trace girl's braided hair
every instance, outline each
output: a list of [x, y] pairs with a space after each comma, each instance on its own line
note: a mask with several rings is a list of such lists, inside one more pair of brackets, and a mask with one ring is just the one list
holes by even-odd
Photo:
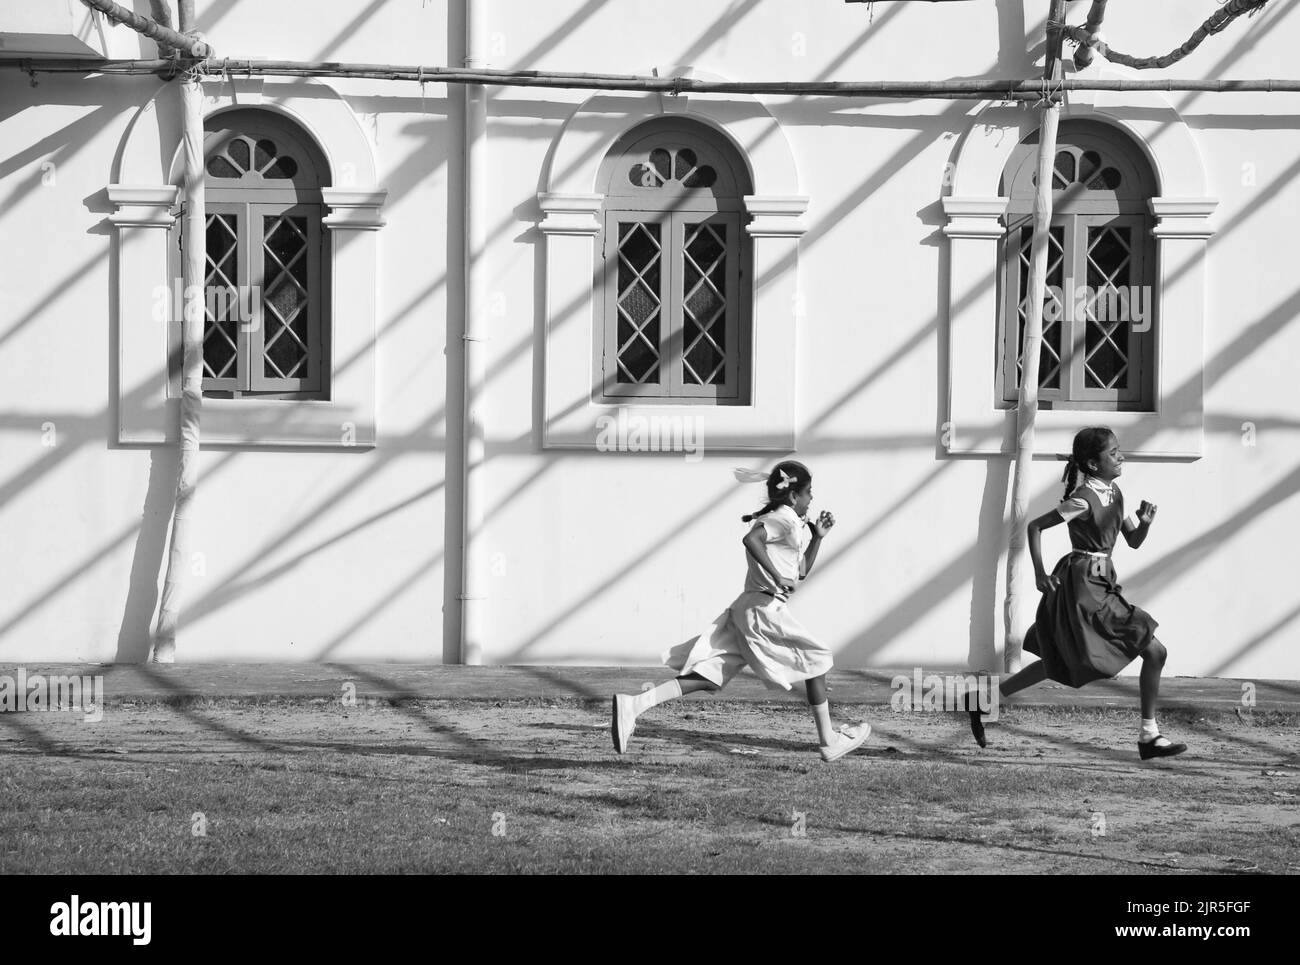
[[1071, 455], [1068, 460], [1062, 479], [1065, 483], [1064, 498], [1069, 498], [1077, 486], [1080, 469], [1087, 471], [1089, 463], [1098, 458], [1109, 446], [1114, 436], [1113, 430], [1105, 426], [1081, 428], [1074, 436]]
[[802, 463], [795, 461], [783, 461], [776, 466], [766, 480], [767, 495], [768, 499], [765, 505], [755, 513], [742, 516], [742, 522], [747, 523], [792, 502], [792, 497], [811, 483], [812, 479], [810, 471]]

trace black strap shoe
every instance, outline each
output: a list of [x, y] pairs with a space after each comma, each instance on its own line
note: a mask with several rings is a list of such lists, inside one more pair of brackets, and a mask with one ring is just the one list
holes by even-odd
[[1141, 761], [1154, 758], [1171, 757], [1184, 753], [1188, 749], [1186, 744], [1178, 743], [1169, 743], [1159, 747], [1157, 743], [1163, 735], [1158, 735], [1150, 741], [1138, 741], [1138, 748]]
[[982, 718], [985, 714], [979, 707], [978, 691], [968, 691], [964, 696], [964, 708], [968, 713], [971, 731], [974, 738], [981, 748], [987, 747], [987, 741]]

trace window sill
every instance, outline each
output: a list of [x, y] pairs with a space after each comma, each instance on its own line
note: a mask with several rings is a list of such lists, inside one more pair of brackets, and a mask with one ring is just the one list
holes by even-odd
[[[1098, 401], [1066, 402], [1039, 399], [1038, 411], [1085, 412], [1105, 412], [1113, 413], [1118, 412], [1152, 414], [1155, 410], [1148, 404], [1132, 402], [1115, 403]], [[1000, 410], [1015, 410], [1019, 403], [1015, 400], [1001, 399], [995, 406]]]
[[[206, 399], [202, 402], [201, 423], [201, 446], [217, 445], [324, 448], [341, 450], [374, 448], [375, 443], [373, 406], [346, 405], [331, 401], [315, 400]], [[140, 407], [120, 414], [119, 443], [141, 445], [176, 444], [179, 421], [179, 400], [169, 399], [155, 407]]]

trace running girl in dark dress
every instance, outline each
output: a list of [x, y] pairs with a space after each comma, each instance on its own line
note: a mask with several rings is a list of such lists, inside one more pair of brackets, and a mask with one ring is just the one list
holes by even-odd
[[[1113, 431], [1103, 426], [1078, 431], [1065, 475], [1065, 500], [1055, 509], [1028, 523], [1027, 536], [1038, 589], [1043, 593], [1034, 624], [1027, 632], [1023, 649], [1042, 658], [999, 684], [1003, 698], [1049, 678], [1077, 689], [1094, 680], [1112, 678], [1136, 658], [1144, 661], [1139, 680], [1141, 708], [1138, 747], [1141, 760], [1184, 753], [1186, 745], [1172, 743], [1160, 734], [1155, 719], [1160, 679], [1167, 651], [1153, 635], [1158, 623], [1141, 608], [1129, 603], [1123, 596], [1110, 555], [1120, 533], [1132, 549], [1142, 545], [1156, 513], [1155, 505], [1142, 501], [1136, 518], [1125, 515], [1123, 494], [1113, 482], [1121, 473], [1124, 459]], [[1040, 532], [1067, 522], [1072, 548], [1048, 575], [1042, 563]], [[986, 745], [979, 710], [970, 710], [971, 728], [981, 747]]]

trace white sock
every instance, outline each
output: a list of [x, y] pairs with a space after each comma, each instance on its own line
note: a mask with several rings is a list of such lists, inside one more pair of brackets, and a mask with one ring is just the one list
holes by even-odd
[[674, 678], [648, 690], [642, 692], [632, 697], [634, 713], [638, 715], [659, 704], [682, 696], [682, 691], [678, 680]]
[[836, 735], [830, 715], [829, 702], [825, 702], [811, 706], [818, 731], [819, 741], [822, 746], [829, 746], [835, 741]]
[[1155, 718], [1148, 719], [1142, 718], [1139, 730], [1139, 741], [1144, 743], [1152, 741], [1159, 736], [1159, 731]]

